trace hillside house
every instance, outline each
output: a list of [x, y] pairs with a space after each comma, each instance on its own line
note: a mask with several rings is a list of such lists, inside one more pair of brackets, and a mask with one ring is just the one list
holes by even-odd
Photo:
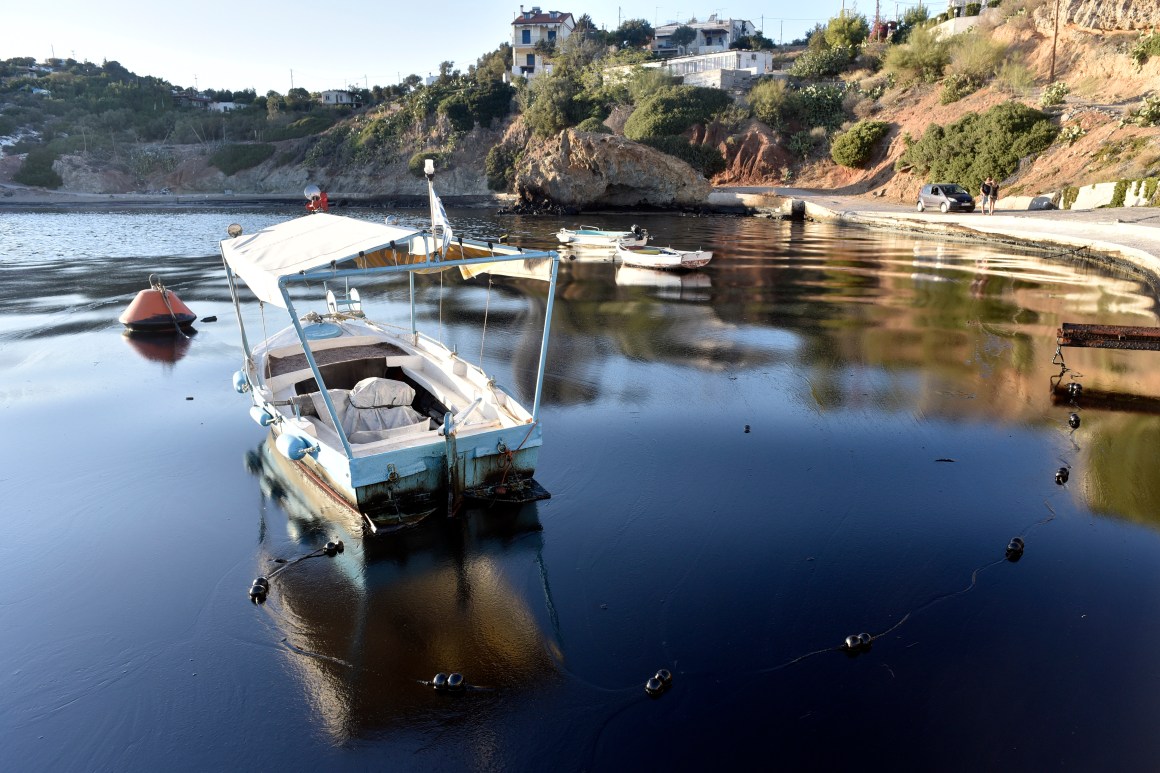
[[[739, 39], [756, 33], [756, 28], [750, 21], [730, 19], [719, 20], [715, 13], [704, 22], [691, 22], [686, 24], [671, 22], [656, 28], [652, 48], [660, 56], [695, 55], [715, 53], [728, 51], [731, 44]], [[680, 47], [672, 42], [671, 38], [676, 29], [683, 26], [688, 26], [696, 32], [696, 37], [690, 44]]]
[[356, 103], [354, 96], [350, 91], [344, 90], [328, 90], [321, 92], [320, 100], [323, 105], [332, 107], [341, 106], [354, 106]]
[[171, 92], [175, 107], [191, 107], [206, 110], [208, 109], [212, 101], [209, 97], [192, 89], [182, 90], [175, 89]]
[[682, 78], [682, 84], [731, 90], [748, 88], [754, 79], [762, 76], [785, 77], [785, 73], [776, 69], [772, 52], [764, 51], [729, 50], [725, 52], [673, 58], [636, 65], [621, 65], [605, 68], [606, 76], [627, 77], [634, 67], [662, 69], [670, 75]]
[[512, 38], [513, 60], [511, 70], [512, 75], [530, 78], [545, 72], [551, 72], [551, 64], [545, 60], [543, 54], [535, 49], [538, 42], [558, 46], [571, 35], [575, 27], [575, 20], [570, 12], [549, 11], [544, 13], [538, 6], [526, 11], [522, 5], [520, 11], [512, 23]]

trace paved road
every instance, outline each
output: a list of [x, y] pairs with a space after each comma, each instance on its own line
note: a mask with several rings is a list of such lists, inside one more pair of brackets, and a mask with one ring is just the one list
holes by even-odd
[[871, 226], [964, 235], [974, 232], [997, 238], [1040, 245], [1053, 244], [1069, 247], [1082, 247], [1123, 258], [1143, 267], [1160, 276], [1160, 207], [1108, 208], [1089, 210], [1016, 210], [997, 208], [994, 215], [985, 215], [979, 212], [955, 214], [919, 213], [910, 205], [865, 196], [835, 196], [826, 191], [792, 188], [731, 187], [723, 190], [746, 194], [768, 194], [805, 200], [810, 217]]

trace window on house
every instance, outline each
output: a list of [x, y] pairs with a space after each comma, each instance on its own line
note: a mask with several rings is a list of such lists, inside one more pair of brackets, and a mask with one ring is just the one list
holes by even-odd
[[556, 40], [557, 34], [555, 30], [549, 30], [548, 33], [548, 41], [553, 42]]
[[528, 29], [523, 29], [521, 35], [522, 33], [521, 42], [524, 44], [531, 44], [531, 31]]
[[535, 54], [526, 54], [526, 65], [529, 67], [535, 67]]

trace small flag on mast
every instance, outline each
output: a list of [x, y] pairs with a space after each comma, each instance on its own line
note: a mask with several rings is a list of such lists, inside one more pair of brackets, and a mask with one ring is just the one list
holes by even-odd
[[434, 204], [435, 219], [433, 223], [433, 227], [436, 235], [441, 237], [441, 252], [446, 255], [453, 236], [452, 230], [443, 205], [437, 194], [432, 191], [432, 196]]

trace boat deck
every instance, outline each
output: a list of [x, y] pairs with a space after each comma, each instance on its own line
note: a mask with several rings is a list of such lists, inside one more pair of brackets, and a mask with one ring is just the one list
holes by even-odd
[[[313, 352], [316, 363], [320, 367], [341, 362], [397, 355], [404, 355], [408, 353], [391, 343], [383, 342], [356, 346], [320, 349]], [[284, 357], [268, 357], [268, 369], [267, 378], [310, 368], [304, 354], [296, 354]]]

